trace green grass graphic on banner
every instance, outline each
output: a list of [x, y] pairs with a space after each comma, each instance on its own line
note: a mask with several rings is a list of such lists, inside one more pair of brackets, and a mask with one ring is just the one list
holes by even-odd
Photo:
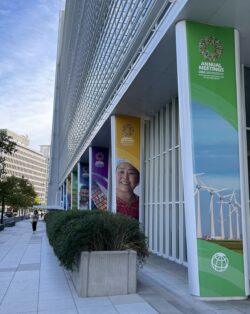
[[198, 239], [199, 263], [199, 272], [201, 295], [213, 297], [220, 296], [235, 296], [233, 295], [241, 296], [245, 296], [244, 285], [244, 273], [242, 253], [236, 251], [217, 244], [215, 242], [203, 240]]

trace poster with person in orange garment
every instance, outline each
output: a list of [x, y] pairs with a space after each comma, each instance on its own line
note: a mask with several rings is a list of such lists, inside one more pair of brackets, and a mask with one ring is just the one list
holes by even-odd
[[124, 116], [113, 116], [112, 119], [112, 161], [113, 183], [113, 200], [115, 200], [114, 206], [117, 213], [125, 214], [139, 220], [139, 214], [140, 192], [139, 188], [140, 178], [140, 119], [136, 117]]

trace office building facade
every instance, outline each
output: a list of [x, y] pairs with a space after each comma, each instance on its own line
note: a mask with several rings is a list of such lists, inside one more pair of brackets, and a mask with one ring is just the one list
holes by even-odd
[[49, 172], [50, 156], [50, 145], [40, 145], [40, 152], [46, 159], [47, 167], [46, 178], [46, 182], [45, 187], [46, 185], [45, 194], [45, 198], [46, 196], [44, 204], [47, 204], [48, 187], [49, 177]]
[[38, 194], [41, 204], [46, 204], [46, 192], [47, 170], [48, 166], [46, 158], [43, 155], [28, 147], [29, 143], [29, 140], [27, 136], [19, 135], [12, 131], [5, 129], [7, 135], [12, 137], [12, 138], [16, 143], [16, 152], [10, 155], [6, 154], [5, 156], [6, 172], [7, 177], [12, 175], [20, 178], [23, 177], [29, 180], [33, 186], [36, 193]]
[[[87, 168], [89, 177], [88, 182], [91, 196], [97, 170], [93, 166], [104, 160], [104, 154], [92, 154], [98, 149], [109, 149], [108, 174], [105, 178], [107, 185], [99, 188], [106, 198], [106, 208], [118, 213], [116, 172], [121, 161], [140, 173], [140, 181], [135, 190], [139, 198], [139, 219], [149, 240], [149, 248], [151, 252], [188, 266], [190, 293], [204, 298], [245, 298], [249, 290], [249, 215], [248, 159], [250, 58], [248, 41], [250, 34], [246, 12], [250, 9], [250, 5], [247, 1], [189, 0], [161, 1], [80, 1], [66, 1], [65, 12], [61, 13], [57, 61], [48, 204], [68, 209], [78, 208], [81, 178]], [[240, 274], [236, 285], [234, 273]], [[223, 288], [229, 282], [228, 289]]]

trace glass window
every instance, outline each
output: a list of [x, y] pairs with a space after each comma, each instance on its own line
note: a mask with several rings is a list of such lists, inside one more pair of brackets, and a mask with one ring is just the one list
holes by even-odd
[[166, 204], [164, 204], [163, 207], [163, 254], [166, 254], [166, 226], [167, 228], [166, 221]]
[[154, 234], [155, 218], [154, 209], [154, 205], [151, 205], [152, 214], [149, 216], [152, 217], [152, 222], [149, 223], [152, 225], [152, 232], [151, 236], [152, 240], [152, 250], [156, 250], [155, 249], [154, 243], [155, 245], [154, 237], [155, 239]]
[[165, 153], [166, 147], [166, 130], [165, 132], [166, 128], [166, 121], [165, 117], [166, 113], [166, 109], [165, 108], [162, 110], [162, 114], [163, 116], [161, 120], [162, 122], [162, 128], [161, 128], [163, 132], [163, 134], [161, 134], [162, 138], [162, 142], [163, 146], [162, 151], [164, 151]]
[[172, 151], [170, 151], [168, 155], [169, 157], [169, 163], [168, 170], [169, 174], [168, 183], [169, 193], [168, 198], [169, 196], [169, 202], [173, 201], [172, 200], [172, 173], [173, 175], [172, 166]]
[[183, 204], [183, 214], [184, 212], [183, 219], [183, 260], [186, 261], [187, 261], [187, 250], [186, 235], [186, 229], [185, 214], [185, 207]]
[[179, 206], [177, 203], [175, 206], [176, 223], [175, 229], [176, 237], [176, 258], [179, 259], [179, 240], [180, 242], [179, 235]]
[[176, 193], [175, 197], [175, 200], [178, 201], [179, 201], [179, 151], [176, 147], [175, 152], [175, 195]]
[[173, 205], [169, 204], [169, 231], [168, 229], [169, 235], [169, 256], [170, 256], [174, 255], [172, 253], [172, 206]]
[[175, 145], [178, 145], [179, 141], [179, 109], [178, 104], [176, 101], [175, 108], [175, 120], [174, 118], [175, 124]]
[[173, 145], [172, 140], [172, 115], [173, 117], [172, 106], [173, 108], [172, 104], [169, 104], [169, 113], [168, 120], [169, 124], [168, 131], [169, 147], [169, 149], [171, 149]]
[[163, 202], [166, 202], [166, 178], [167, 180], [166, 175], [167, 168], [166, 165], [166, 154], [163, 154], [163, 167], [162, 171], [163, 181], [162, 179], [163, 185], [163, 197], [162, 195]]

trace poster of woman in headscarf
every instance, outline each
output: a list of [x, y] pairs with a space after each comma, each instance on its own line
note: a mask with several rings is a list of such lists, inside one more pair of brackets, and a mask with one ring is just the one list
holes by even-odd
[[113, 179], [115, 182], [115, 186], [116, 212], [128, 215], [133, 217], [139, 220], [139, 200], [140, 194], [139, 190], [140, 176], [140, 119], [135, 117], [121, 116], [114, 116], [112, 122], [112, 133], [114, 134], [113, 149], [113, 154], [112, 158], [113, 164]]

